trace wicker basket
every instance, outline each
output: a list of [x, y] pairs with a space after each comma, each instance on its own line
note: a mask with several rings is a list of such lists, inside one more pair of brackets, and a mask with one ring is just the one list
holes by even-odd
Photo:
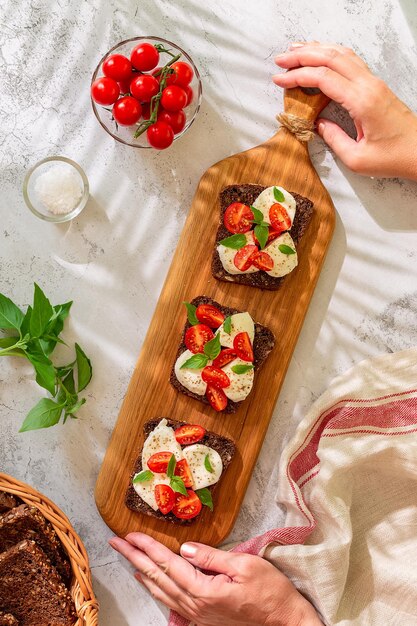
[[73, 580], [71, 586], [71, 592], [75, 605], [78, 618], [74, 626], [98, 626], [98, 604], [93, 591], [88, 556], [83, 543], [71, 525], [70, 521], [60, 509], [51, 501], [28, 485], [6, 474], [0, 472], [0, 490], [15, 495], [25, 503], [37, 507], [46, 519], [50, 521], [70, 558], [73, 574]]

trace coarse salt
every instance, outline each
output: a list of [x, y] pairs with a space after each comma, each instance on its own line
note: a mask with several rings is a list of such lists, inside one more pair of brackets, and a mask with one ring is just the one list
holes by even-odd
[[35, 183], [34, 189], [40, 200], [48, 211], [56, 215], [69, 213], [77, 206], [82, 196], [83, 191], [80, 183], [80, 179], [78, 173], [72, 169], [59, 165], [54, 165], [44, 173], [40, 174]]

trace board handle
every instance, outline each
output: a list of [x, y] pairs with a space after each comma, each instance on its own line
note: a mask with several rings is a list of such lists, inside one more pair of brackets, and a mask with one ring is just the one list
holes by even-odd
[[307, 121], [314, 122], [322, 110], [329, 104], [330, 100], [324, 93], [316, 89], [304, 90], [302, 88], [296, 87], [297, 88], [287, 89], [284, 92], [284, 112], [287, 114], [293, 115]]

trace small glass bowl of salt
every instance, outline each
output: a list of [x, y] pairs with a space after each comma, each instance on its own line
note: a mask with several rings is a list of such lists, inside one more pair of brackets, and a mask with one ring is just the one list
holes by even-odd
[[39, 218], [49, 222], [60, 223], [68, 221], [78, 216], [85, 206], [89, 197], [89, 186], [87, 177], [81, 167], [74, 161], [65, 157], [56, 156], [45, 158], [39, 162], [27, 172], [23, 186], [23, 195], [28, 208]]

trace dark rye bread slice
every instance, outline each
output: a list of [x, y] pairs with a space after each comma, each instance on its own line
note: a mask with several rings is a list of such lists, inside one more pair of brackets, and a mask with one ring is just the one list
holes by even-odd
[[54, 529], [37, 508], [26, 504], [23, 504], [7, 512], [0, 515], [0, 552], [4, 552], [10, 548], [15, 544], [25, 539], [35, 541], [45, 553], [55, 567], [65, 583], [69, 585], [71, 576], [71, 567], [69, 561], [57, 536]]
[[[249, 205], [253, 204], [256, 199], [267, 187], [254, 184], [244, 184], [242, 185], [232, 185], [224, 188], [220, 194], [220, 217], [219, 226], [217, 232], [212, 261], [212, 273], [215, 278], [222, 281], [230, 282], [234, 282], [263, 289], [275, 290], [278, 289], [285, 277], [271, 277], [265, 271], [260, 271], [250, 274], [242, 274], [234, 275], [227, 273], [221, 262], [217, 249], [218, 242], [232, 234], [225, 227], [223, 221], [224, 214], [228, 206], [234, 202], [240, 202]], [[307, 229], [314, 210], [312, 201], [296, 193], [290, 192], [296, 202], [296, 211], [294, 221], [289, 232], [296, 246]]]
[[18, 506], [21, 502], [18, 498], [13, 495], [6, 492], [0, 491], [0, 514], [5, 512], [13, 508]]
[[9, 613], [5, 614], [7, 613], [0, 612], [0, 626], [19, 626], [19, 623], [15, 617]]
[[4, 612], [9, 612], [18, 620], [19, 626], [73, 626], [76, 620], [75, 607], [69, 592], [65, 586], [56, 570], [51, 564], [44, 552], [32, 541], [25, 540], [15, 545], [7, 551], [0, 554], [0, 606]]
[[[177, 524], [184, 525], [189, 525], [196, 521], [199, 517], [189, 520], [178, 519], [172, 512], [164, 515], [159, 511], [155, 511], [145, 502], [140, 497], [136, 492], [133, 486], [132, 481], [133, 477], [144, 469], [142, 465], [142, 449], [135, 463], [125, 500], [126, 506], [131, 510]], [[232, 460], [236, 449], [234, 442], [230, 439], [210, 431], [206, 431], [205, 435], [198, 443], [206, 445], [217, 451], [221, 458], [223, 463], [223, 474]], [[161, 417], [146, 422], [143, 427], [145, 440], [163, 418]], [[167, 421], [167, 425], [176, 429], [186, 424], [186, 422], [177, 421], [166, 417]], [[212, 492], [218, 483], [207, 488]], [[183, 449], [187, 446], [182, 446]]]
[[[254, 356], [254, 360], [253, 364], [256, 372], [259, 369], [275, 345], [275, 338], [272, 332], [266, 327], [255, 322], [255, 334], [253, 346]], [[175, 374], [175, 363], [178, 358], [187, 348], [184, 342], [185, 334], [187, 330], [191, 325], [187, 320], [183, 332], [181, 341], [170, 375], [170, 382], [178, 391], [188, 396], [207, 404], [210, 404], [205, 396], [201, 396], [190, 391], [179, 382]], [[225, 307], [208, 297], [204, 296], [200, 296], [193, 299], [190, 303], [197, 307], [201, 304], [210, 304], [216, 307], [226, 316], [242, 312], [236, 309]], [[228, 403], [224, 413], [235, 413], [241, 402], [234, 402], [228, 399]]]

